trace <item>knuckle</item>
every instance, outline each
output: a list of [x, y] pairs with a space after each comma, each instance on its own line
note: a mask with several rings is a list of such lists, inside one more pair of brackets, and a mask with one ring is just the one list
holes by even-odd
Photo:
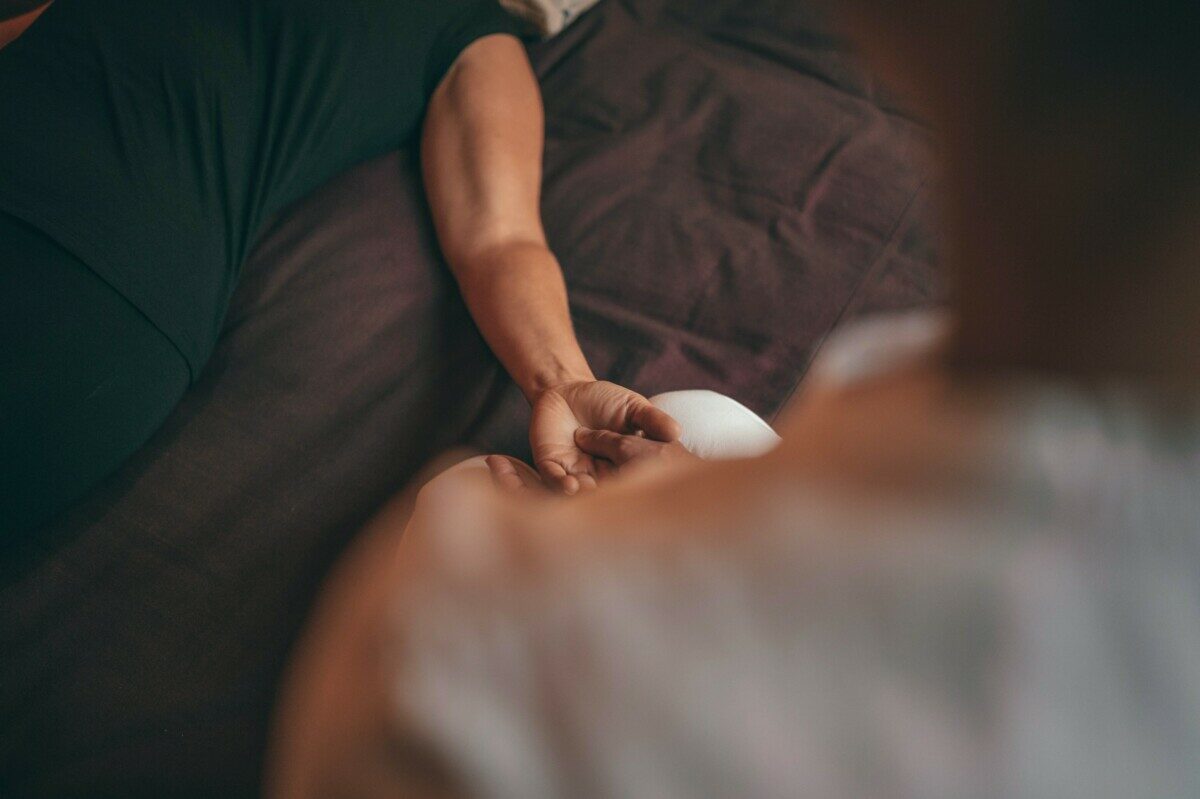
[[641, 406], [645, 401], [641, 396], [631, 392], [627, 392], [624, 396], [622, 400], [625, 412], [629, 415], [632, 415], [640, 410]]

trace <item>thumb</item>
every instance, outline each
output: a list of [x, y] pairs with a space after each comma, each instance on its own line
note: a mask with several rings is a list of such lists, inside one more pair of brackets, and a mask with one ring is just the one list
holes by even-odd
[[664, 442], [671, 442], [677, 440], [682, 434], [682, 426], [670, 415], [654, 406], [647, 399], [639, 398], [630, 415], [629, 419], [632, 425], [643, 432], [648, 438]]

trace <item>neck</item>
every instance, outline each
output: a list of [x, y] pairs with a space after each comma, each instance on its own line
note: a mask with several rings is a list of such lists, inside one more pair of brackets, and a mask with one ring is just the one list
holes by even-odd
[[51, 2], [42, 2], [35, 7], [13, 18], [0, 21], [0, 48], [4, 47], [19, 37], [45, 10]]

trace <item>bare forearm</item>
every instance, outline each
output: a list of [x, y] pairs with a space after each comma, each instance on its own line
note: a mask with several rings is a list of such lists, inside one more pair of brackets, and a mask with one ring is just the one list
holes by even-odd
[[678, 425], [637, 393], [611, 383], [595, 381], [572, 330], [564, 281], [557, 262], [547, 246], [539, 214], [544, 115], [536, 81], [521, 43], [508, 36], [492, 36], [476, 41], [464, 51], [431, 98], [422, 136], [422, 164], [426, 190], [440, 244], [475, 321], [492, 349], [531, 402], [530, 442], [533, 461], [543, 478], [569, 495], [595, 486], [600, 470], [577, 446], [573, 436], [580, 427], [642, 433], [667, 442], [679, 436]]
[[508, 37], [492, 37], [473, 44], [451, 70], [431, 100], [423, 137], [422, 161], [426, 187], [442, 249], [459, 284], [472, 315], [490, 346], [532, 403], [543, 389], [593, 377], [572, 331], [565, 286], [558, 263], [546, 245], [539, 215], [543, 115], [537, 85], [520, 43]]
[[595, 379], [577, 342], [570, 319], [566, 289], [558, 262], [546, 246], [539, 241], [515, 241], [500, 244], [471, 256], [468, 263], [452, 264], [465, 300], [485, 339], [530, 402], [544, 389], [574, 381]]

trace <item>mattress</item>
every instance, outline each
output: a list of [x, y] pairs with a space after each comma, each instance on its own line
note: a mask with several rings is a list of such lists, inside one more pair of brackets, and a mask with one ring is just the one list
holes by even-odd
[[[45, 534], [7, 548], [0, 564], [0, 794], [59, 793], [243, 795], [256, 793], [278, 677], [322, 580], [360, 526], [431, 458], [454, 446], [527, 455], [525, 403], [483, 344], [438, 256], [410, 150], [358, 166], [280, 216], [262, 237], [247, 265], [212, 362], [158, 435], [128, 465]], [[579, 337], [597, 373], [650, 394], [685, 388], [720, 390], [769, 419], [788, 401], [831, 328], [861, 313], [926, 305], [937, 300], [925, 159], [930, 134], [899, 107], [805, 3], [780, 0], [605, 0], [559, 37], [531, 49], [548, 110], [544, 214], [549, 237], [565, 268]]]

